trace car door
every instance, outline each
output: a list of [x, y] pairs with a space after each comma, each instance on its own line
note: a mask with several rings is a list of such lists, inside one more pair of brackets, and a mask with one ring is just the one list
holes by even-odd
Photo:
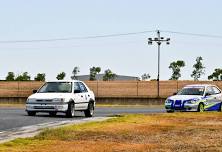
[[83, 98], [83, 94], [81, 90], [80, 86], [78, 82], [74, 82], [74, 95], [75, 105], [75, 109], [78, 110], [82, 109], [82, 104], [84, 100]]
[[82, 107], [83, 109], [87, 109], [88, 107], [88, 91], [84, 84], [82, 82], [78, 82], [80, 87], [82, 100]]
[[[220, 106], [222, 99], [221, 91], [219, 90], [220, 89], [215, 86], [212, 86], [213, 94], [213, 99], [214, 97], [213, 101], [215, 104], [216, 105]], [[218, 106], [218, 108], [219, 108], [219, 107]]]
[[221, 102], [221, 100], [220, 102], [221, 98], [220, 94], [221, 94], [220, 90], [219, 90], [213, 86], [208, 86], [206, 90], [206, 95], [205, 93], [206, 99], [205, 106], [206, 110], [211, 110], [209, 111], [213, 110], [217, 110], [218, 109], [217, 104]]

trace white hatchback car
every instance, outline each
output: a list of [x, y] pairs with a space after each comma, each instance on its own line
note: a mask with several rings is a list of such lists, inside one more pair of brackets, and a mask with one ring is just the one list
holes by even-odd
[[66, 81], [62, 80], [63, 81], [55, 81], [47, 82], [41, 87], [37, 90], [33, 90], [33, 95], [29, 96], [26, 102], [26, 110], [28, 115], [30, 116], [34, 116], [38, 112], [46, 112], [50, 114], [52, 116], [56, 116], [57, 112], [61, 112], [65, 113], [67, 117], [72, 117], [75, 115], [75, 111], [84, 111], [86, 117], [92, 117], [94, 113], [95, 103], [95, 97], [93, 92], [89, 89], [85, 83], [77, 80], [70, 81]]
[[213, 85], [205, 84], [207, 85], [201, 84], [203, 85], [188, 85], [183, 88], [176, 94], [167, 98], [167, 100], [165, 102], [165, 107], [167, 112], [182, 111], [197, 111], [201, 112], [206, 111], [222, 111], [222, 95], [221, 91], [217, 86]]

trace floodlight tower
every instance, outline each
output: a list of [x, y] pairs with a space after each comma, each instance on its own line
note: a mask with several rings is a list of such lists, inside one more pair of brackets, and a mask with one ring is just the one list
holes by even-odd
[[165, 42], [168, 46], [170, 44], [169, 40], [170, 42], [170, 38], [165, 38], [160, 36], [160, 32], [161, 31], [157, 30], [157, 37], [153, 38], [148, 38], [148, 45], [152, 45], [154, 41], [155, 42], [156, 42], [158, 46], [158, 68], [157, 83], [157, 96], [160, 97], [160, 82], [159, 84], [160, 76], [160, 48], [161, 44]]

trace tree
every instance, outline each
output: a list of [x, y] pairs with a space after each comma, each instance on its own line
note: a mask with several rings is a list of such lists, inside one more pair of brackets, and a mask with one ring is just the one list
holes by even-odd
[[141, 77], [142, 80], [144, 81], [150, 79], [151, 76], [147, 73], [144, 73]]
[[178, 80], [181, 76], [180, 70], [181, 71], [180, 69], [185, 66], [185, 62], [181, 60], [177, 60], [179, 61], [173, 62], [170, 64], [169, 69], [172, 69], [172, 75], [170, 79], [171, 80]]
[[211, 75], [208, 76], [208, 78], [209, 80], [220, 81], [222, 80], [222, 69], [218, 68], [216, 69], [215, 70]]
[[79, 67], [74, 67], [73, 71], [72, 72], [73, 75], [71, 77], [72, 80], [76, 80], [77, 79], [77, 75], [80, 71]]
[[101, 68], [99, 67], [94, 67], [90, 68], [90, 76], [89, 80], [93, 81], [96, 80], [96, 75], [101, 72]]
[[191, 75], [191, 77], [193, 77], [195, 81], [199, 81], [198, 80], [201, 76], [202, 75], [206, 74], [205, 73], [204, 69], [206, 68], [204, 67], [202, 62], [203, 60], [203, 58], [201, 56], [196, 58], [196, 62], [193, 66], [194, 69]]
[[14, 81], [15, 80], [15, 76], [13, 72], [8, 72], [8, 75], [6, 77], [6, 81]]
[[31, 78], [28, 74], [28, 72], [24, 72], [23, 74], [19, 75], [14, 79], [17, 81], [30, 81], [30, 77]]
[[46, 77], [45, 73], [38, 73], [36, 77], [33, 79], [36, 81], [45, 81], [45, 75]]
[[108, 81], [113, 80], [118, 76], [109, 69], [108, 69], [106, 70], [105, 70], [103, 78], [104, 81]]
[[56, 80], [63, 80], [65, 78], [66, 74], [65, 72], [62, 72], [58, 74], [56, 78], [58, 79]]

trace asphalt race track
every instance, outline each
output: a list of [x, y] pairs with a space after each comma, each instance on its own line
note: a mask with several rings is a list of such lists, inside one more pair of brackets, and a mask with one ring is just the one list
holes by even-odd
[[[5, 108], [1, 107], [0, 110], [0, 132], [10, 130], [16, 128], [34, 125], [46, 123], [70, 120], [80, 120], [85, 118], [83, 112], [76, 112], [76, 116], [73, 118], [66, 118], [64, 114], [62, 113], [58, 113], [58, 115], [54, 117], [50, 117], [47, 113], [39, 113], [38, 112], [36, 116], [28, 116], [24, 109], [22, 108]], [[165, 110], [160, 108], [156, 108], [138, 107], [99, 107], [95, 109], [95, 113], [94, 117], [103, 117], [121, 114], [138, 113], [156, 113], [165, 112]]]

